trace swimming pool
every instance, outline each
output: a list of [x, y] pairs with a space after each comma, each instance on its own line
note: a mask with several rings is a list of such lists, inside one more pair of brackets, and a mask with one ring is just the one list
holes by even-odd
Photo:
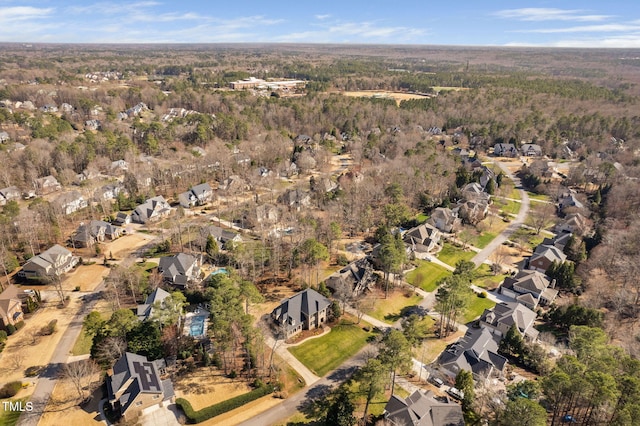
[[220, 268], [212, 272], [211, 273], [210, 275], [224, 274], [228, 274], [228, 270], [227, 272], [226, 268]]
[[189, 327], [189, 335], [193, 337], [200, 337], [204, 335], [205, 321], [206, 317], [201, 315], [199, 316], [192, 316]]

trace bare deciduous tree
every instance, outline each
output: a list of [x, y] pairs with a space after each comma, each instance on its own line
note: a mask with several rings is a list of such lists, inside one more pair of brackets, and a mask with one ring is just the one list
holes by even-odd
[[87, 393], [89, 394], [94, 391], [99, 379], [101, 370], [95, 361], [89, 359], [64, 364], [63, 370], [63, 376], [72, 383], [77, 393], [79, 402], [85, 401]]

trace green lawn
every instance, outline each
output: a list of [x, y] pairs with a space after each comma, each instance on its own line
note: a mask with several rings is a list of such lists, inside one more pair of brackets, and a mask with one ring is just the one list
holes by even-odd
[[487, 298], [483, 298], [479, 297], [474, 293], [470, 297], [464, 317], [459, 321], [465, 324], [476, 319], [483, 313], [485, 309], [489, 309], [497, 304]]
[[[0, 407], [0, 426], [13, 426], [17, 423], [20, 416], [20, 411], [13, 411], [5, 410], [1, 404]], [[13, 399], [3, 400], [2, 403], [7, 402], [13, 402], [14, 404], [17, 402], [22, 402], [23, 406], [26, 404], [27, 398], [23, 398], [19, 399]]]
[[521, 199], [521, 194], [519, 189], [513, 188], [509, 194], [508, 198], [519, 200]]
[[459, 260], [469, 260], [475, 256], [475, 252], [471, 251], [466, 251], [452, 245], [448, 243], [445, 243], [442, 250], [437, 255], [438, 259], [447, 264], [454, 267]]
[[87, 336], [85, 332], [85, 328], [83, 324], [82, 329], [71, 351], [73, 356], [88, 354], [89, 355], [93, 340], [92, 336]]
[[505, 213], [516, 214], [519, 212], [521, 206], [520, 202], [502, 199], [495, 199], [495, 203], [498, 208]]
[[431, 292], [435, 290], [437, 286], [437, 282], [441, 279], [451, 274], [452, 273], [441, 266], [428, 261], [417, 260], [418, 264], [417, 268], [409, 272], [406, 276], [407, 282], [428, 292]]
[[366, 313], [371, 316], [381, 321], [392, 324], [402, 317], [402, 309], [409, 306], [414, 306], [418, 304], [422, 301], [422, 297], [416, 294], [412, 294], [408, 298], [403, 291], [396, 291], [389, 295], [388, 299], [380, 299], [376, 300], [375, 307]]
[[536, 235], [535, 231], [528, 229], [524, 228], [520, 228], [510, 236], [510, 240], [528, 246], [532, 250], [540, 244], [544, 240], [544, 236], [542, 234]]
[[334, 326], [329, 333], [321, 337], [313, 339], [291, 348], [289, 350], [297, 359], [318, 376], [323, 376], [337, 367], [360, 350], [366, 343], [368, 337], [374, 335], [364, 331], [360, 325], [349, 323], [342, 321], [341, 324]]
[[527, 194], [532, 201], [550, 201], [550, 197], [548, 195], [544, 194], [538, 194], [528, 191], [527, 190]]
[[490, 266], [486, 264], [482, 264], [474, 271], [475, 277], [472, 283], [482, 288], [491, 289], [497, 287], [504, 279], [508, 275], [504, 274], [494, 275], [492, 271], [490, 270]]
[[416, 221], [421, 224], [425, 222], [426, 222], [429, 217], [429, 216], [423, 213], [420, 213], [416, 215]]
[[491, 241], [497, 237], [497, 234], [489, 232], [484, 232], [478, 236], [475, 242], [475, 244], [473, 243], [471, 244], [478, 248], [483, 248], [487, 246]]

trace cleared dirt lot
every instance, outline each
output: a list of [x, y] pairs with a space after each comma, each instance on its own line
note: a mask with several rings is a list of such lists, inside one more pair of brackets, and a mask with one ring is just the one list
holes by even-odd
[[81, 407], [76, 404], [77, 400], [72, 397], [77, 393], [70, 381], [60, 380], [56, 385], [47, 408], [40, 421], [41, 425], [56, 425], [75, 426], [104, 425], [104, 422], [99, 421], [98, 404], [101, 397], [101, 389], [97, 389], [93, 394], [91, 401]]
[[380, 91], [346, 91], [342, 92], [338, 92], [345, 96], [354, 97], [362, 97], [379, 98], [383, 99], [387, 98], [390, 99], [394, 99], [398, 105], [399, 105], [402, 100], [417, 99], [425, 99], [430, 97], [430, 96], [414, 94], [398, 92]]
[[224, 376], [221, 371], [213, 367], [208, 367], [198, 369], [192, 373], [187, 374], [177, 379], [174, 384], [176, 396], [187, 399], [195, 410], [197, 410], [248, 392], [252, 389], [244, 382], [230, 379]]
[[135, 250], [147, 244], [155, 238], [155, 236], [141, 233], [135, 233], [126, 235], [114, 241], [102, 245], [103, 253], [108, 256], [111, 254], [117, 259], [125, 257]]
[[[26, 326], [10, 337], [4, 350], [0, 355], [0, 385], [15, 380], [22, 380], [26, 382], [31, 382], [35, 379], [23, 377], [25, 369], [31, 366], [42, 366], [48, 364], [56, 347], [74, 316], [79, 308], [80, 300], [73, 299], [65, 309], [59, 309], [52, 304], [39, 310], [32, 316], [25, 320]], [[49, 336], [38, 336], [39, 330], [53, 319], [57, 319], [57, 331]], [[36, 334], [35, 342], [32, 334]], [[33, 386], [27, 388], [32, 390]]]

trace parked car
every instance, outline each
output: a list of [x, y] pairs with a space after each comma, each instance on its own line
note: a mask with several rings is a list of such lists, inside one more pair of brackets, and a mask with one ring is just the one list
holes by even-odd
[[454, 387], [450, 387], [446, 392], [452, 397], [457, 400], [463, 400], [464, 398], [464, 392]]
[[429, 381], [430, 383], [439, 388], [443, 386], [444, 384], [444, 383], [441, 379], [436, 377], [433, 377], [429, 379]]

